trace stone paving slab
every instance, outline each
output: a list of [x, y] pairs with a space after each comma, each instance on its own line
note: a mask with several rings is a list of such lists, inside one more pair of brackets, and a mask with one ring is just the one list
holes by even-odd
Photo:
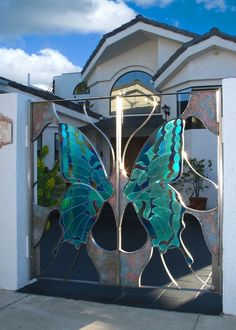
[[227, 315], [215, 317], [206, 315], [200, 315], [196, 326], [195, 330], [206, 330], [210, 329], [215, 330], [235, 330], [236, 328], [236, 317], [230, 316], [225, 316]]
[[23, 329], [28, 330], [39, 330], [43, 329], [52, 330], [56, 329], [69, 330], [93, 330], [110, 330], [135, 329], [164, 330], [168, 329], [183, 330], [189, 330], [194, 329], [198, 316], [197, 314], [185, 314], [173, 312], [135, 308], [113, 305], [109, 305], [66, 299], [31, 295], [0, 310], [0, 330], [7, 330]]
[[210, 316], [188, 313], [172, 312], [160, 310], [146, 309], [114, 305], [101, 304], [92, 302], [68, 299], [24, 294], [4, 290], [0, 290], [0, 330], [17, 330], [21, 329], [28, 330], [40, 330], [44, 329], [51, 330], [134, 330], [201, 330], [236, 330], [236, 317], [226, 316]]
[[[11, 305], [11, 304], [16, 302], [22, 299], [23, 299], [28, 296], [28, 294], [20, 293], [17, 292], [0, 289], [0, 310], [6, 306]], [[1, 330], [1, 326], [0, 328]]]

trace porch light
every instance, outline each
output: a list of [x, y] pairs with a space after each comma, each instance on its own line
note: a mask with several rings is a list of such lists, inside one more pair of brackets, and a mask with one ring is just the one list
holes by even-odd
[[170, 115], [170, 107], [168, 105], [164, 104], [164, 106], [162, 108], [162, 112], [163, 112], [165, 116], [165, 120], [168, 120], [168, 116]]

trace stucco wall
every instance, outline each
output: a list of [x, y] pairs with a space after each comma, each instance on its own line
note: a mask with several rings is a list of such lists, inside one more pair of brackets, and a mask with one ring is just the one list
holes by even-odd
[[[90, 87], [90, 96], [105, 96], [109, 95], [114, 84], [119, 77], [128, 72], [136, 70], [145, 72], [153, 76], [157, 70], [176, 50], [181, 44], [181, 43], [166, 38], [153, 36], [152, 40], [145, 41], [139, 45], [134, 46], [127, 49], [121, 50], [117, 41], [117, 53], [113, 50], [112, 54], [115, 54], [97, 65], [89, 76], [84, 78], [88, 80], [88, 84]], [[93, 110], [100, 113], [105, 116], [109, 116], [109, 100], [102, 100], [100, 101], [94, 102]]]
[[236, 129], [235, 131], [236, 113], [235, 109], [236, 101], [236, 79], [227, 79], [223, 81], [223, 149], [224, 171], [223, 180], [224, 188], [223, 197], [224, 195], [223, 210], [223, 313], [236, 315], [236, 252], [235, 254], [236, 246], [236, 211], [235, 204], [236, 182], [236, 163], [235, 148], [234, 144], [236, 139]]
[[229, 51], [224, 50], [216, 48], [212, 48], [202, 53], [198, 54], [191, 58], [189, 62], [183, 64], [175, 71], [168, 77], [168, 82], [161, 84], [161, 89], [165, 90], [174, 86], [177, 90], [182, 88], [182, 84], [185, 82], [191, 82], [195, 85], [216, 85], [219, 79], [235, 77], [236, 75], [236, 69], [235, 64], [236, 58], [236, 54]]
[[170, 56], [174, 54], [179, 47], [181, 47], [182, 44], [179, 42], [168, 39], [167, 38], [159, 37], [158, 40], [158, 49], [157, 58], [158, 68], [159, 68], [168, 60]]
[[28, 137], [27, 133], [28, 99], [18, 94], [2, 94], [0, 97], [0, 112], [13, 120], [13, 143], [3, 147], [0, 150], [0, 178], [1, 182], [0, 197], [0, 217], [1, 221], [0, 242], [0, 287], [13, 290], [23, 286], [28, 283], [29, 278], [28, 233], [28, 215], [29, 203], [28, 205], [27, 176], [29, 167], [28, 160]]
[[81, 74], [78, 72], [74, 72], [76, 73], [69, 73], [63, 74], [59, 76], [55, 76], [54, 78], [55, 84], [54, 90], [54, 94], [63, 98], [73, 98], [73, 93], [74, 89], [81, 80]]

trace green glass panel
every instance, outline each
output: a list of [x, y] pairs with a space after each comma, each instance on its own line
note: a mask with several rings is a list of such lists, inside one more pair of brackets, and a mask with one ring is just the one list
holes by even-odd
[[124, 194], [133, 204], [140, 219], [149, 234], [153, 247], [158, 247], [162, 253], [171, 248], [180, 246], [180, 233], [182, 226], [182, 217], [185, 210], [181, 203], [178, 194], [170, 185], [170, 183], [176, 181], [181, 175], [183, 163], [182, 155], [183, 147], [183, 132], [184, 122], [180, 119], [175, 119], [166, 123], [154, 132], [145, 144], [137, 158], [131, 173], [130, 180], [124, 188]]
[[170, 185], [163, 183], [157, 183], [152, 186], [151, 190], [145, 192], [147, 194], [139, 194], [138, 198], [133, 201], [137, 214], [147, 230], [150, 236], [153, 247], [158, 247], [163, 252], [171, 248], [178, 247], [180, 246], [180, 241], [179, 237], [182, 226], [182, 218], [185, 208], [181, 204], [177, 193]]
[[86, 244], [89, 232], [96, 221], [103, 204], [113, 195], [113, 188], [107, 177], [102, 163], [96, 152], [87, 138], [77, 129], [66, 124], [60, 124], [59, 127], [61, 162], [61, 170], [64, 177], [71, 183], [71, 187], [67, 191], [61, 203], [61, 215], [60, 223], [63, 229], [63, 240], [71, 243], [78, 249], [81, 243]]
[[67, 241], [71, 243], [77, 248], [79, 248], [80, 244], [87, 242], [88, 235], [97, 218], [98, 212], [101, 208], [104, 202], [100, 195], [92, 188], [83, 184], [75, 184], [67, 191], [61, 204], [62, 217], [61, 218], [61, 225], [63, 229], [63, 233], [64, 241]]
[[63, 175], [68, 181], [72, 183], [76, 183], [80, 182], [88, 185], [94, 188], [101, 195], [104, 200], [108, 200], [111, 196], [113, 192], [113, 188], [108, 179], [104, 168], [102, 162], [96, 152], [92, 145], [85, 135], [77, 129], [64, 123], [59, 125], [60, 144], [61, 160], [61, 170]]

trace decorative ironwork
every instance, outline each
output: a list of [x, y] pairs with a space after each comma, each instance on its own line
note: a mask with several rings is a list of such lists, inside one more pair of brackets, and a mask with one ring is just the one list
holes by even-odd
[[139, 287], [141, 284], [141, 276], [145, 268], [152, 256], [153, 250], [150, 240], [148, 239], [145, 244], [141, 248], [136, 251], [132, 252], [128, 252], [121, 250], [119, 254], [120, 256], [120, 285], [125, 286], [135, 287]]
[[57, 208], [45, 207], [35, 204], [33, 206], [33, 247], [36, 247], [39, 243], [42, 237], [44, 229], [49, 218], [52, 213], [53, 212], [57, 211], [59, 214], [59, 209]]
[[33, 204], [33, 216], [32, 237], [33, 255], [34, 261], [33, 265], [32, 270], [34, 276], [38, 276], [40, 273], [40, 242], [42, 238], [47, 222], [52, 214], [54, 213], [52, 212], [57, 212], [59, 216], [59, 209], [57, 208], [45, 207], [35, 204]]
[[218, 208], [215, 208], [207, 211], [203, 211], [195, 210], [190, 208], [186, 208], [186, 213], [190, 214], [197, 218], [201, 225], [205, 239], [206, 242], [208, 247], [211, 252], [215, 256], [219, 254], [219, 234], [218, 213]]
[[90, 233], [87, 244], [87, 249], [88, 253], [96, 268], [98, 272], [100, 281], [101, 283], [113, 285], [119, 285], [118, 268], [118, 257], [119, 253], [118, 250], [110, 251], [108, 251], [100, 247], [95, 241], [92, 235]]
[[[51, 105], [46, 103], [43, 108], [37, 107], [37, 103], [33, 108], [33, 126], [34, 138], [36, 138], [47, 124], [52, 121], [59, 124], [61, 171], [69, 186], [61, 203], [61, 216], [60, 223], [63, 235], [56, 248], [57, 252], [63, 240], [70, 243], [78, 250], [81, 244], [85, 244], [89, 255], [98, 272], [101, 283], [116, 285], [139, 287], [142, 274], [152, 255], [154, 247], [159, 250], [163, 265], [171, 281], [178, 287], [165, 262], [164, 255], [169, 249], [177, 248], [181, 250], [190, 269], [193, 262], [193, 258], [185, 246], [181, 236], [185, 226], [183, 219], [184, 213], [189, 213], [196, 217], [201, 224], [208, 247], [212, 254], [217, 255], [219, 251], [219, 242], [218, 213], [216, 209], [203, 212], [191, 209], [185, 206], [180, 195], [170, 184], [179, 179], [182, 173], [184, 150], [183, 136], [184, 128], [184, 120], [190, 116], [194, 116], [200, 119], [214, 134], [218, 134], [216, 118], [216, 91], [202, 91], [193, 93], [186, 109], [181, 119], [173, 119], [167, 122], [156, 130], [147, 141], [141, 150], [135, 162], [129, 179], [126, 175], [124, 164], [127, 146], [139, 128], [130, 137], [122, 155], [121, 149], [122, 129], [122, 98], [117, 96], [116, 127], [116, 158], [112, 152], [115, 163], [112, 174], [108, 177], [101, 159], [92, 144], [81, 131], [65, 123], [60, 123]], [[132, 203], [139, 218], [148, 235], [146, 243], [137, 251], [127, 252], [122, 249], [121, 240], [121, 229], [124, 213], [128, 203]], [[107, 251], [97, 244], [91, 232], [92, 227], [98, 219], [105, 202], [111, 205], [115, 217], [117, 236], [117, 248], [112, 251]], [[45, 222], [38, 224], [40, 233], [35, 235], [38, 242], [45, 223], [46, 212], [43, 216]]]
[[[174, 181], [180, 176], [182, 169], [183, 130], [184, 122], [180, 119], [174, 119], [161, 126], [149, 139], [141, 151], [136, 161], [129, 180], [120, 173], [119, 189], [116, 195], [120, 190], [122, 181], [124, 187], [123, 192], [128, 201], [132, 202], [141, 221], [149, 234], [149, 238], [153, 247], [158, 247], [162, 254], [171, 248], [181, 246], [179, 236], [181, 232], [184, 209], [175, 190], [168, 184]], [[111, 199], [114, 190], [106, 175], [102, 162], [89, 141], [79, 130], [65, 124], [59, 124], [61, 151], [61, 169], [64, 176], [72, 185], [67, 191], [61, 204], [62, 215], [61, 220], [63, 231], [63, 240], [71, 243], [78, 249], [82, 243], [86, 244], [90, 230], [98, 218], [101, 209], [105, 201]], [[120, 268], [120, 274], [131, 274], [125, 279], [121, 278], [124, 283], [130, 283], [130, 278], [134, 279], [133, 285], [139, 285], [142, 271], [142, 263], [145, 265], [149, 259], [148, 254], [143, 254], [143, 248], [134, 253], [122, 254], [119, 247], [121, 261]], [[122, 202], [120, 195], [117, 204], [117, 196], [112, 200], [118, 231], [121, 225], [123, 214], [127, 201]], [[98, 248], [92, 250], [107, 260], [107, 253]], [[136, 265], [136, 277], [134, 273], [134, 265]], [[93, 239], [90, 243], [90, 255], [92, 245]], [[140, 255], [139, 264], [137, 261]], [[121, 266], [125, 267], [124, 271]]]
[[[205, 126], [213, 133], [217, 136], [219, 134], [218, 129], [217, 117], [216, 94], [216, 90], [203, 90], [201, 91], [193, 91], [190, 98], [189, 102], [186, 108], [181, 117], [184, 119], [193, 116], [201, 120]], [[191, 214], [196, 217], [202, 226], [203, 232], [207, 245], [209, 249], [213, 255], [219, 255], [219, 235], [218, 212], [218, 208], [206, 211], [200, 211], [187, 208], [185, 212]], [[218, 188], [216, 184], [207, 178], [204, 178], [208, 181], [212, 183], [215, 188]], [[187, 163], [191, 168], [191, 165], [186, 158]], [[194, 169], [192, 170], [201, 177]]]
[[201, 91], [193, 91], [191, 95], [190, 99], [186, 108], [182, 115], [181, 114], [182, 119], [187, 119], [187, 118], [192, 116], [197, 118], [201, 120], [204, 125], [213, 133], [218, 136], [217, 114], [216, 113], [216, 90], [203, 90]]
[[57, 125], [58, 125], [60, 121], [58, 117], [53, 103], [49, 102], [34, 102], [32, 105], [32, 139], [33, 141], [37, 140], [39, 136], [42, 132], [49, 124], [53, 123]]

